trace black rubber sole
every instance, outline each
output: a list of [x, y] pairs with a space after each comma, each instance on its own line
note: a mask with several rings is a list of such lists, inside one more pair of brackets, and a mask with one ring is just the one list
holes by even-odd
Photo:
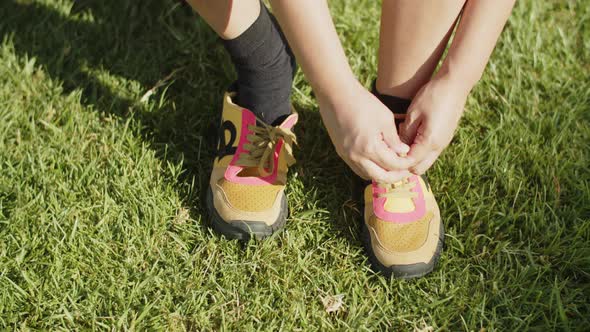
[[362, 236], [365, 249], [373, 270], [382, 274], [387, 277], [391, 277], [403, 279], [409, 279], [422, 277], [433, 271], [440, 257], [440, 255], [443, 249], [444, 239], [444, 227], [442, 221], [440, 222], [439, 233], [439, 237], [435, 253], [431, 260], [427, 263], [420, 263], [404, 265], [385, 266], [378, 260], [372, 250], [370, 233], [366, 225], [363, 220], [363, 236]]
[[253, 238], [259, 240], [264, 239], [281, 230], [284, 228], [288, 214], [288, 206], [286, 198], [284, 194], [281, 201], [281, 212], [275, 222], [270, 226], [263, 222], [236, 220], [226, 221], [216, 212], [213, 202], [213, 195], [210, 187], [208, 189], [206, 202], [212, 228], [217, 232], [231, 239], [237, 239], [243, 241], [247, 241]]

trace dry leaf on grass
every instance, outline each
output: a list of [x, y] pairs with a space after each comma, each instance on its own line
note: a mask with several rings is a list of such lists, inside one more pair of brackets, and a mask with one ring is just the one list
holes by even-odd
[[321, 297], [322, 304], [324, 305], [324, 308], [327, 313], [336, 312], [342, 309], [344, 294], [339, 294], [337, 295], [328, 295]]
[[416, 326], [414, 328], [414, 332], [434, 332], [434, 327], [428, 325], [424, 319], [421, 319], [420, 324], [421, 325], [420, 327]]

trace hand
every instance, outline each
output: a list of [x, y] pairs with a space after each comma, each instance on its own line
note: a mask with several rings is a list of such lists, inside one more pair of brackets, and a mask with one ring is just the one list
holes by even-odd
[[410, 169], [412, 173], [420, 175], [426, 172], [451, 141], [463, 111], [469, 90], [445, 78], [433, 78], [430, 82], [423, 86], [414, 99], [409, 109], [405, 120], [400, 126], [400, 133], [403, 141], [411, 146], [408, 156], [413, 157], [416, 163]]
[[318, 97], [322, 117], [329, 134], [338, 154], [351, 168], [358, 175], [365, 179], [371, 179], [379, 182], [394, 183], [405, 177], [411, 175], [408, 169], [414, 163], [412, 159], [399, 157], [398, 154], [406, 154], [410, 149], [408, 145], [402, 143], [396, 132], [394, 116], [391, 111], [361, 85], [355, 81], [352, 88], [346, 91], [340, 91], [336, 99]]

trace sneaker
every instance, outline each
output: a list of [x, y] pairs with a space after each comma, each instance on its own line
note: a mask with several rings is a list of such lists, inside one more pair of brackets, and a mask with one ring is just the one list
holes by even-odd
[[261, 239], [269, 236], [280, 229], [285, 225], [288, 211], [285, 189], [288, 167], [295, 163], [291, 146], [296, 143], [296, 137], [292, 130], [298, 119], [298, 115], [294, 113], [290, 115], [278, 126], [271, 126], [260, 121], [251, 111], [235, 104], [232, 100], [236, 93], [226, 93], [224, 97], [222, 117], [219, 132], [218, 152], [213, 165], [207, 197], [207, 205], [213, 229], [230, 238], [245, 240], [252, 238]]
[[411, 278], [423, 276], [432, 271], [441, 253], [444, 235], [444, 231], [439, 209], [426, 177], [414, 175], [394, 184], [383, 184], [375, 182], [365, 182], [364, 195], [364, 216], [363, 239], [368, 256], [374, 270], [382, 273], [387, 276], [392, 276], [402, 278]]

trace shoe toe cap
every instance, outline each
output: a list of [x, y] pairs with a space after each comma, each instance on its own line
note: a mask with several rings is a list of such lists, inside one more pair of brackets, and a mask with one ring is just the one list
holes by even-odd
[[284, 208], [281, 203], [284, 195], [284, 191], [282, 187], [277, 185], [252, 186], [232, 183], [227, 181], [220, 181], [220, 183], [212, 187], [213, 199], [214, 208], [221, 218], [228, 222], [234, 221], [247, 222], [259, 222], [268, 225], [275, 223], [280, 216]]

